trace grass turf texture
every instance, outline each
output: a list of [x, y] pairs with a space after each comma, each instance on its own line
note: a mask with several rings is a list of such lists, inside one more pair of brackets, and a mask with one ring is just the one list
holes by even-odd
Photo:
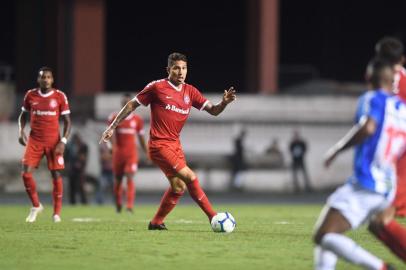
[[[49, 269], [110, 269], [232, 269], [312, 269], [313, 251], [311, 236], [314, 224], [321, 208], [317, 205], [216, 205], [216, 209], [230, 211], [237, 220], [237, 227], [232, 234], [213, 233], [207, 219], [196, 205], [179, 205], [169, 216], [166, 221], [169, 231], [147, 231], [147, 224], [155, 212], [157, 206], [143, 205], [136, 206], [134, 216], [127, 213], [116, 214], [112, 207], [64, 207], [62, 214], [62, 223], [54, 224], [51, 220], [52, 207], [45, 204], [45, 210], [38, 218], [36, 223], [30, 224], [24, 223], [30, 207], [16, 206], [0, 206], [0, 269], [44, 270]], [[394, 263], [400, 269], [404, 269], [404, 265], [371, 236], [364, 227], [349, 235], [365, 248], [384, 259]], [[336, 269], [360, 269], [340, 261]]]

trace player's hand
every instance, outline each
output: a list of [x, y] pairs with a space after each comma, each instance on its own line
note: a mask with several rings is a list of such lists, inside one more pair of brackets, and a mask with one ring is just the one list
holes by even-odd
[[99, 142], [99, 144], [104, 143], [102, 142], [107, 143], [109, 141], [112, 136], [114, 132], [114, 129], [110, 127], [108, 127], [103, 133]]
[[325, 156], [324, 160], [324, 164], [325, 168], [329, 168], [329, 167], [335, 159], [338, 154], [338, 150], [337, 152], [334, 148], [332, 148], [328, 150]]
[[27, 137], [24, 131], [20, 131], [19, 139], [18, 140], [21, 145], [26, 146], [27, 141]]
[[228, 90], [224, 90], [223, 99], [223, 103], [228, 104], [232, 102], [236, 99], [236, 89], [235, 91], [234, 87], [230, 87]]
[[63, 142], [59, 142], [56, 146], [54, 151], [55, 155], [63, 155], [63, 154], [65, 150], [65, 144]]

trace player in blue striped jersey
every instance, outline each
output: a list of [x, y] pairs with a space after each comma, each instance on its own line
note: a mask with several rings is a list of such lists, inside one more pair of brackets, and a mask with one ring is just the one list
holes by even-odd
[[316, 244], [315, 253], [315, 270], [330, 270], [335, 268], [338, 257], [367, 269], [373, 269], [384, 270], [393, 268], [380, 259], [359, 246], [351, 239], [342, 234], [347, 231], [358, 228], [361, 224], [369, 222], [372, 216], [381, 212], [390, 205], [393, 200], [396, 190], [396, 161], [403, 153], [406, 146], [406, 105], [392, 94], [394, 72], [391, 65], [380, 60], [374, 60], [371, 65], [372, 71], [371, 84], [379, 87], [373, 91], [369, 91], [360, 97], [353, 128], [327, 152], [325, 162], [326, 168], [330, 165], [340, 152], [355, 145], [354, 166], [354, 173], [343, 186], [339, 188], [329, 197], [317, 223], [314, 238]]

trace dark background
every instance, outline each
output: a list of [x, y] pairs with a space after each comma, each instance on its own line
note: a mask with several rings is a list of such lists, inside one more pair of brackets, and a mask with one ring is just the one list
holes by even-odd
[[[165, 77], [166, 56], [173, 51], [184, 52], [189, 58], [189, 73], [188, 81], [205, 91], [219, 91], [231, 84], [237, 87], [240, 92], [245, 92], [245, 82], [246, 66], [245, 59], [247, 43], [247, 0], [199, 1], [120, 1], [106, 0], [106, 91], [137, 90], [143, 87], [149, 81]], [[344, 81], [362, 81], [365, 64], [373, 53], [374, 42], [386, 35], [394, 35], [405, 41], [406, 33], [404, 18], [406, 11], [406, 1], [304, 1], [280, 0], [280, 28], [279, 57], [281, 67], [300, 64], [314, 67], [322, 78]], [[14, 66], [16, 59], [15, 51], [16, 43], [16, 5], [14, 1], [3, 1], [0, 8], [0, 62]]]

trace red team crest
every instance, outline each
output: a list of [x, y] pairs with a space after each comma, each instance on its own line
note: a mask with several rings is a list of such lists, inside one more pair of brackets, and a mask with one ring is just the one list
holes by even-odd
[[188, 104], [189, 104], [190, 100], [190, 97], [187, 95], [185, 95], [184, 100], [185, 103]]
[[55, 99], [51, 99], [49, 103], [49, 106], [52, 108], [56, 108], [58, 105], [58, 103]]

